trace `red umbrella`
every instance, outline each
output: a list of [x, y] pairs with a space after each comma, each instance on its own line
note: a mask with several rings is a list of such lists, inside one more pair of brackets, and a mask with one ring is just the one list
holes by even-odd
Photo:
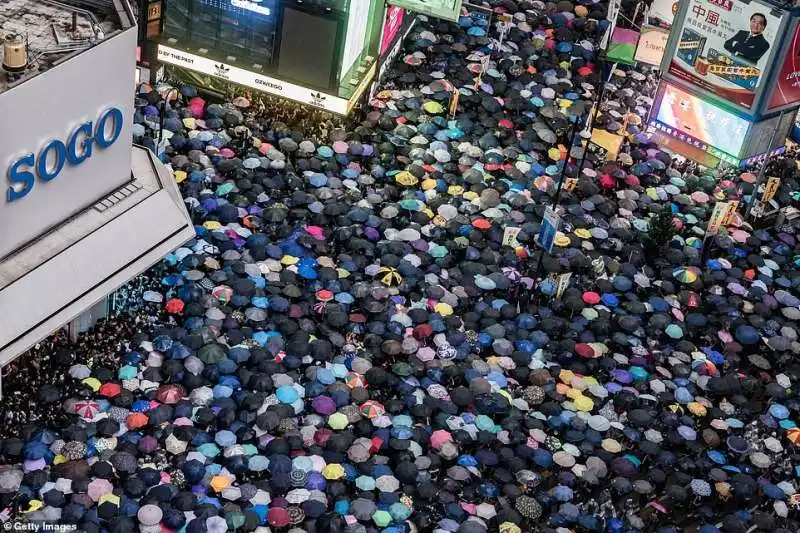
[[582, 298], [585, 303], [591, 305], [595, 305], [599, 303], [601, 299], [599, 294], [595, 292], [590, 292], [583, 293]]
[[180, 314], [184, 311], [185, 304], [183, 301], [177, 298], [172, 298], [166, 302], [165, 306], [168, 313], [175, 314]]
[[186, 396], [185, 390], [180, 385], [174, 384], [164, 385], [158, 388], [156, 392], [156, 399], [165, 404], [175, 404], [177, 403]]
[[99, 394], [108, 398], [113, 398], [120, 394], [121, 388], [119, 384], [115, 383], [104, 383], [98, 390]]

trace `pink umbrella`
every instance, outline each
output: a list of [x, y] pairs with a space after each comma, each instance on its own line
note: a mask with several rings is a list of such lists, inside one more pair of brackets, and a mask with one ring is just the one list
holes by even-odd
[[428, 362], [434, 360], [436, 356], [436, 352], [431, 348], [426, 346], [419, 349], [416, 355], [418, 359], [424, 362]]
[[99, 501], [102, 496], [113, 492], [113, 485], [108, 480], [104, 479], [95, 479], [89, 483], [87, 492], [94, 502]]
[[335, 141], [332, 147], [335, 153], [339, 154], [343, 154], [347, 153], [348, 149], [349, 148], [347, 143], [343, 141]]
[[227, 148], [222, 148], [219, 153], [222, 157], [227, 158], [231, 158], [235, 157], [235, 152], [229, 148], [225, 147]]
[[435, 449], [440, 449], [444, 444], [448, 442], [452, 442], [452, 436], [449, 431], [443, 430], [436, 430], [431, 434], [430, 441], [431, 446]]
[[705, 203], [709, 201], [709, 196], [705, 193], [701, 191], [696, 191], [691, 194], [691, 197], [695, 202], [700, 203]]
[[743, 230], [736, 230], [731, 234], [731, 238], [736, 242], [740, 243], [744, 243], [749, 236], [749, 235], [750, 234]]
[[83, 400], [76, 403], [74, 408], [76, 413], [80, 416], [87, 419], [91, 419], [95, 417], [100, 411], [100, 407], [98, 403], [92, 400]]

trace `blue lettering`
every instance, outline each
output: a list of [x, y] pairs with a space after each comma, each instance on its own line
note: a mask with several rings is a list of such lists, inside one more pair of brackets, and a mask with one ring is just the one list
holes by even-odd
[[[76, 129], [70, 137], [67, 146], [67, 154], [69, 163], [76, 166], [80, 164], [93, 155], [92, 154], [94, 140], [92, 136], [92, 126], [91, 122], [86, 122]], [[78, 143], [80, 135], [83, 135], [84, 139], [81, 145], [82, 153], [78, 155]]]
[[[112, 145], [117, 139], [121, 133], [123, 122], [123, 116], [121, 111], [116, 108], [111, 108], [102, 115], [98, 121], [97, 128], [95, 132], [95, 141], [100, 148], [106, 148]], [[107, 120], [110, 118], [114, 120], [114, 127], [109, 138], [106, 137], [106, 130]]]
[[[36, 167], [39, 178], [45, 182], [49, 182], [58, 176], [63, 169], [66, 162], [67, 154], [67, 149], [63, 142], [57, 140], [53, 140], [45, 146], [39, 155]], [[55, 155], [55, 159], [52, 166], [49, 165], [49, 158], [52, 151]]]
[[19, 167], [25, 166], [32, 167], [35, 162], [35, 155], [32, 153], [21, 158], [11, 165], [8, 171], [8, 180], [10, 184], [6, 196], [7, 202], [12, 202], [21, 199], [31, 192], [35, 184], [35, 175], [29, 170], [24, 170]]
[[27, 196], [34, 188], [37, 176], [43, 182], [49, 182], [57, 178], [67, 165], [78, 166], [93, 156], [95, 144], [99, 149], [108, 148], [114, 144], [122, 133], [124, 118], [122, 111], [117, 108], [110, 108], [102, 113], [98, 119], [96, 125], [92, 122], [85, 122], [73, 130], [67, 138], [66, 143], [57, 139], [48, 141], [37, 156], [31, 152], [12, 163], [7, 172], [7, 179], [10, 185], [7, 190], [6, 201], [12, 202]]

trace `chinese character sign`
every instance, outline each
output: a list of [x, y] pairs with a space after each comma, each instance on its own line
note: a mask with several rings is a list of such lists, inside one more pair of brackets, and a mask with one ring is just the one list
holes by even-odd
[[683, 141], [696, 146], [698, 141], [716, 148], [738, 159], [749, 125], [747, 120], [714, 105], [671, 85], [666, 85], [664, 94], [655, 119], [667, 127], [667, 132]]
[[746, 4], [740, 0], [689, 0], [688, 10], [683, 20], [675, 25], [680, 38], [668, 71], [680, 79], [705, 89], [733, 103], [749, 108], [753, 106], [756, 91], [772, 54], [782, 17], [772, 15], [769, 7], [754, 1]]
[[770, 110], [800, 101], [800, 24], [795, 31], [790, 45], [787, 51], [782, 68], [777, 79], [768, 107]]

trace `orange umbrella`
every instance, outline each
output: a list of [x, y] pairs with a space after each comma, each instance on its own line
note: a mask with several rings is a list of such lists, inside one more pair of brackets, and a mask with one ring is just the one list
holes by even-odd
[[482, 219], [477, 219], [472, 222], [473, 228], [485, 230], [489, 229], [493, 226], [489, 220], [481, 218]]
[[147, 416], [143, 413], [138, 412], [129, 414], [126, 419], [126, 424], [129, 429], [138, 429], [143, 427], [147, 425], [149, 420]]
[[787, 438], [792, 442], [797, 445], [798, 444], [800, 444], [800, 428], [792, 428], [787, 431]]

